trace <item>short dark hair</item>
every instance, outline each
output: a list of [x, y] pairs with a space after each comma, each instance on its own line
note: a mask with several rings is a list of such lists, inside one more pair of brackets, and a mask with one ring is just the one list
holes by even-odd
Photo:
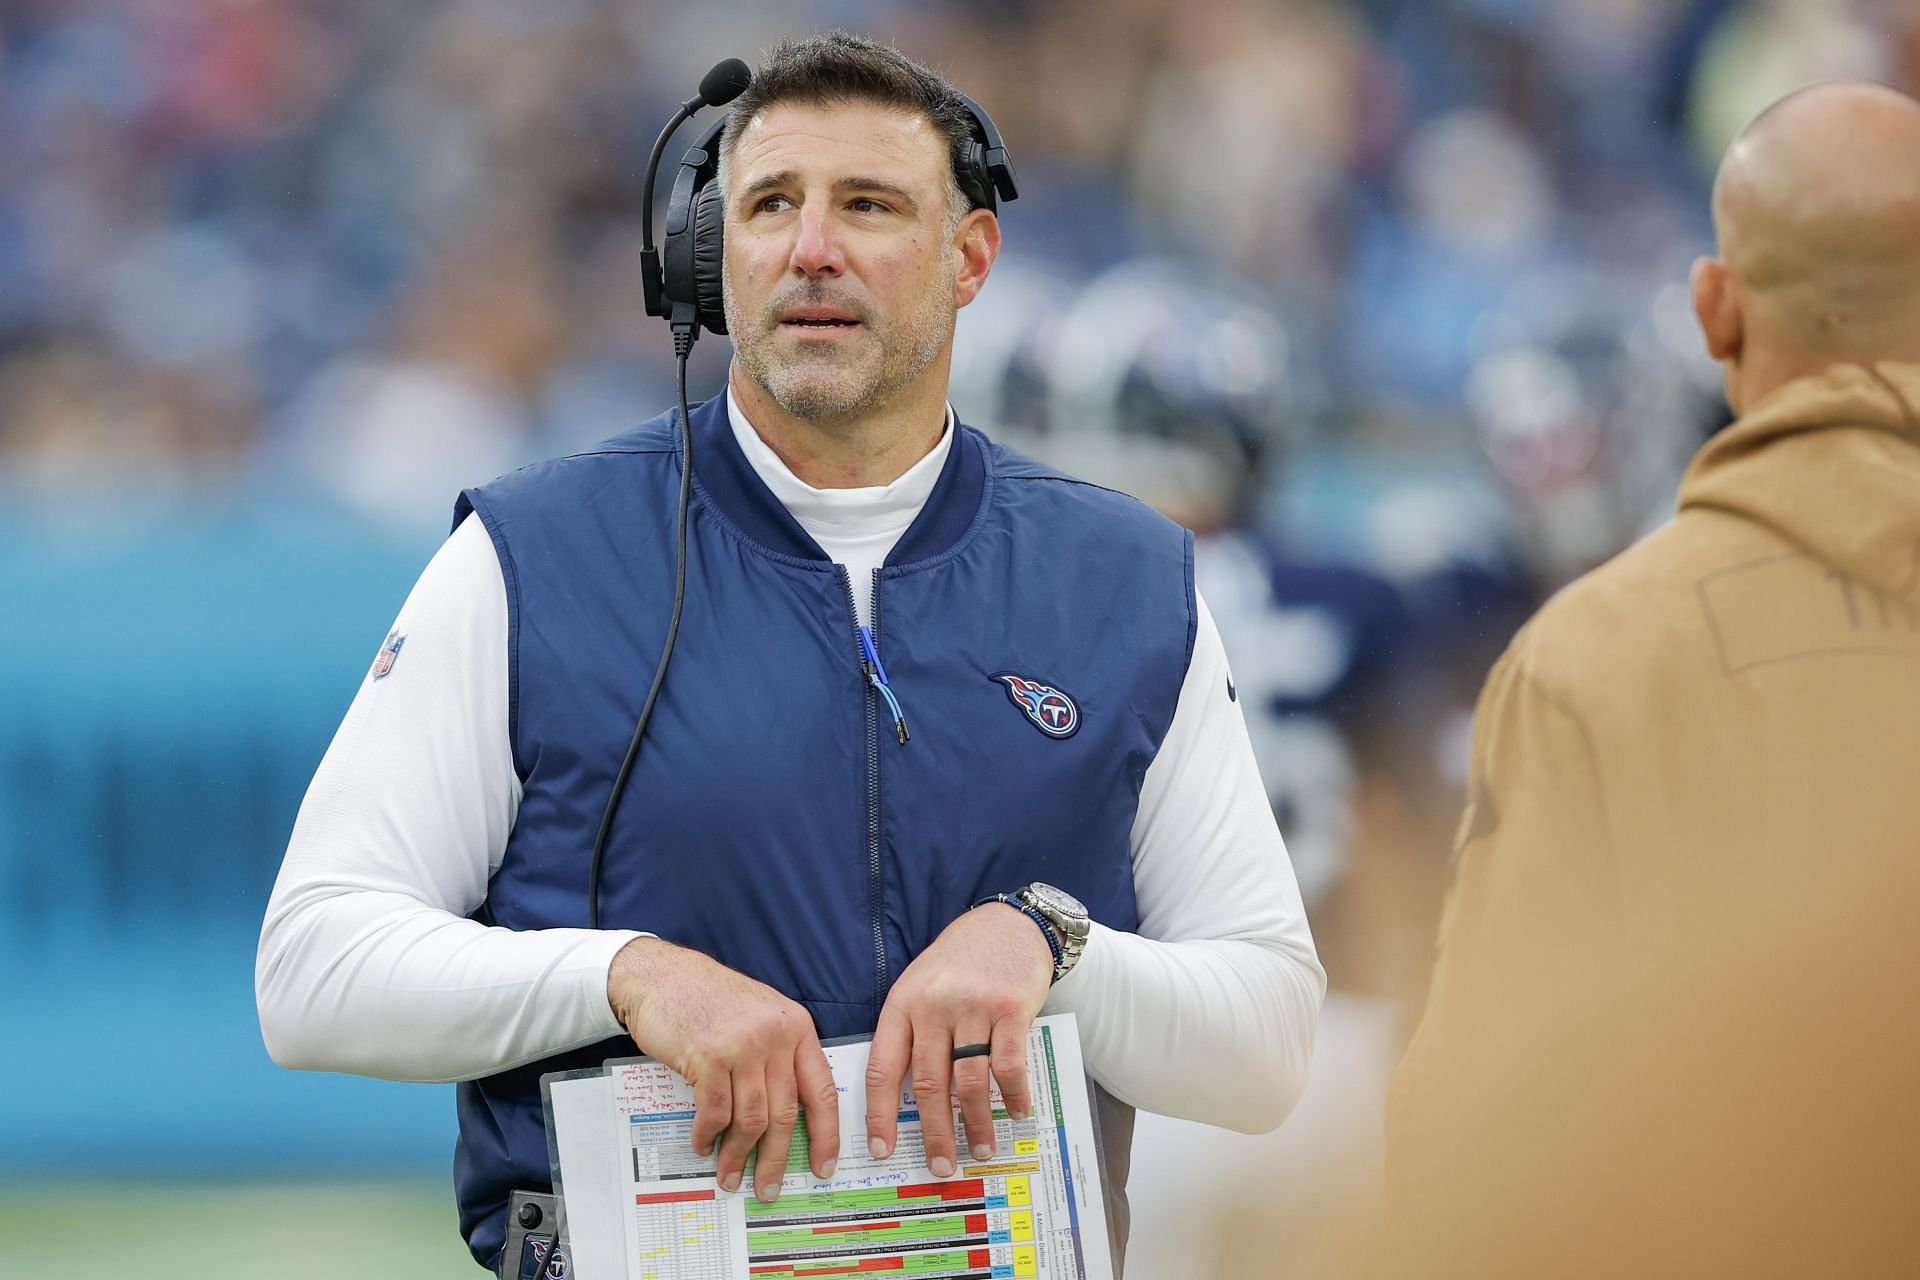
[[[838, 29], [797, 40], [784, 40], [771, 49], [746, 90], [734, 102], [719, 148], [722, 164], [730, 160], [746, 123], [771, 106], [791, 101], [820, 106], [862, 101], [917, 114], [927, 118], [947, 141], [950, 175], [956, 159], [973, 137], [974, 118], [955, 89], [942, 78], [895, 48]], [[950, 221], [956, 222], [971, 205], [955, 180], [949, 190]]]

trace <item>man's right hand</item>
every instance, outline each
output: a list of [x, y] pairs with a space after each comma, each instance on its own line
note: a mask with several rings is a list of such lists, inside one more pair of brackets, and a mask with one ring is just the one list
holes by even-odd
[[812, 1172], [823, 1179], [833, 1176], [839, 1145], [838, 1094], [808, 1010], [778, 992], [700, 953], [657, 938], [635, 938], [616, 955], [608, 975], [609, 1005], [642, 1052], [661, 1061], [694, 1085], [696, 1102], [692, 1146], [702, 1156], [719, 1146], [716, 1177], [726, 1191], [738, 1191], [748, 1152], [757, 1149], [755, 1185], [757, 1198], [771, 1203], [778, 1195], [798, 1114], [806, 1108]]

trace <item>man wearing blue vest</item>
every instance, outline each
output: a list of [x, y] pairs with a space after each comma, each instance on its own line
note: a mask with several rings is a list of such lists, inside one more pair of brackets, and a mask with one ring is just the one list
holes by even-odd
[[776, 1197], [796, 1119], [807, 1115], [814, 1172], [829, 1175], [841, 1136], [821, 1039], [872, 1033], [866, 1138], [886, 1157], [903, 1086], [922, 1100], [929, 1171], [951, 1174], [959, 1140], [990, 1153], [989, 1070], [1015, 1111], [1027, 1106], [1023, 1036], [1038, 1013], [1075, 1012], [1098, 1096], [1117, 1242], [1133, 1106], [1254, 1132], [1277, 1126], [1303, 1088], [1324, 978], [1253, 757], [1217, 632], [1193, 586], [1191, 536], [1132, 500], [1045, 469], [958, 422], [945, 400], [955, 314], [985, 285], [1000, 244], [996, 213], [963, 195], [951, 158], [971, 128], [953, 88], [893, 50], [838, 33], [779, 46], [734, 108], [721, 147], [726, 321], [736, 349], [726, 393], [695, 407], [685, 610], [668, 677], [606, 840], [596, 930], [588, 922], [588, 864], [673, 603], [678, 415], [663, 415], [584, 453], [531, 467], [461, 495], [456, 527], [404, 605], [305, 798], [262, 933], [256, 986], [267, 1047], [283, 1065], [461, 1083], [456, 1177], [463, 1231], [476, 1260], [497, 1265], [510, 1190], [549, 1184], [538, 1077], [641, 1051], [669, 1063], [696, 1086], [694, 1142], [732, 1191], [756, 1148], [755, 1193]]

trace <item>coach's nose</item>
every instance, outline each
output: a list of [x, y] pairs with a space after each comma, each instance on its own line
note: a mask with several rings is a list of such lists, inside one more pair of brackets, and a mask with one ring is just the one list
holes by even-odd
[[802, 207], [796, 220], [795, 240], [790, 255], [790, 267], [797, 274], [812, 279], [837, 277], [845, 272], [845, 256], [837, 232], [830, 200], [809, 199]]

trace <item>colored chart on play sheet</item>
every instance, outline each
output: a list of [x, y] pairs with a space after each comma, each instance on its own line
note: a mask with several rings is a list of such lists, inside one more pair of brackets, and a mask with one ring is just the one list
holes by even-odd
[[748, 1256], [753, 1277], [824, 1279], [855, 1276], [1010, 1277], [1039, 1275], [1029, 1173], [1024, 1172], [891, 1187], [792, 1194], [769, 1206], [753, 1202], [746, 1206]]
[[821, 1182], [808, 1171], [805, 1132], [796, 1133], [780, 1199], [770, 1205], [716, 1188], [712, 1160], [690, 1153], [691, 1087], [656, 1062], [610, 1064], [620, 1183], [627, 1280], [843, 1280], [920, 1276], [930, 1280], [1112, 1280], [1085, 1074], [1071, 1017], [1041, 1019], [1028, 1039], [1035, 1114], [1016, 1124], [995, 1091], [995, 1158], [963, 1164], [950, 1178], [936, 1179], [926, 1170], [919, 1117], [909, 1101], [902, 1108], [895, 1156], [882, 1162], [867, 1155], [864, 1117], [865, 1042], [827, 1046], [827, 1055], [841, 1094], [841, 1147], [835, 1177]]

